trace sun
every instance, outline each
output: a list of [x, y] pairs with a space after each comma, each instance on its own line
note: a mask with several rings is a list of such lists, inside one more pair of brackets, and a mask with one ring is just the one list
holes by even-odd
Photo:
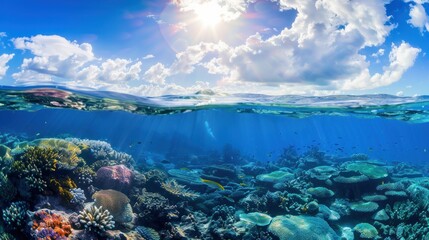
[[210, 2], [206, 3], [197, 5], [194, 11], [197, 17], [198, 22], [200, 22], [203, 27], [207, 27], [214, 28], [222, 21], [221, 11], [221, 7], [218, 3], [214, 2]]

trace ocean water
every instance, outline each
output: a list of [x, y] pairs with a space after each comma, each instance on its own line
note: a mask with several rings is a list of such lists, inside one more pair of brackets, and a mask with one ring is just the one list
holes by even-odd
[[[28, 150], [14, 151], [19, 144], [33, 142], [38, 139], [73, 139], [102, 141], [109, 144], [115, 151], [129, 154], [133, 160], [125, 164], [127, 169], [134, 173], [132, 177], [143, 176], [149, 181], [134, 180], [127, 184], [125, 179], [112, 179], [112, 188], [126, 195], [135, 219], [131, 221], [117, 221], [112, 230], [100, 231], [72, 224], [71, 214], [77, 214], [90, 204], [97, 192], [110, 189], [109, 184], [99, 182], [103, 177], [99, 167], [119, 166], [122, 162], [105, 163], [91, 167], [94, 173], [92, 183], [80, 186], [75, 169], [90, 164], [83, 154], [78, 156], [82, 161], [71, 169], [59, 169], [49, 173], [49, 180], [67, 176], [76, 182], [76, 186], [64, 189], [82, 188], [87, 198], [79, 206], [61, 199], [62, 195], [47, 184], [46, 191], [23, 187], [27, 174], [19, 175], [16, 169], [1, 171], [16, 188], [13, 198], [1, 202], [3, 213], [3, 231], [20, 239], [37, 239], [39, 228], [26, 226], [26, 222], [34, 221], [35, 214], [21, 221], [8, 219], [12, 202], [24, 201], [29, 211], [36, 212], [45, 209], [56, 211], [71, 223], [72, 233], [61, 236], [72, 239], [87, 239], [91, 236], [100, 239], [122, 239], [121, 234], [129, 239], [246, 239], [299, 239], [299, 232], [309, 231], [295, 229], [292, 237], [274, 228], [274, 221], [279, 217], [291, 216], [301, 218], [323, 229], [313, 231], [315, 239], [361, 239], [358, 223], [369, 223], [377, 233], [369, 239], [429, 239], [427, 202], [429, 195], [428, 183], [429, 131], [429, 97], [399, 97], [384, 95], [307, 97], [291, 96], [241, 95], [223, 95], [208, 91], [188, 96], [166, 96], [155, 98], [143, 98], [106, 92], [90, 92], [41, 87], [37, 88], [4, 88], [0, 90], [0, 143], [12, 150], [12, 162], [23, 161], [22, 154]], [[167, 201], [161, 204], [165, 210], [141, 207], [156, 198], [148, 197], [145, 203], [139, 202], [138, 195], [143, 196], [148, 191]], [[252, 212], [268, 214], [273, 219], [271, 224], [257, 226], [244, 215]], [[312, 169], [319, 166], [334, 167], [336, 173], [323, 180], [311, 178]], [[171, 180], [180, 185], [178, 189], [199, 195], [189, 198], [166, 191], [162, 184]], [[367, 181], [345, 184], [333, 179], [339, 176], [359, 176], [368, 177]], [[264, 181], [261, 176], [276, 171], [288, 173], [286, 178]], [[335, 195], [324, 198], [311, 193], [318, 186], [331, 190]], [[354, 203], [377, 203], [376, 209], [353, 210]], [[323, 217], [322, 205], [328, 207], [339, 219]], [[374, 194], [385, 196], [388, 200], [368, 201], [363, 197]], [[382, 169], [384, 176], [374, 176], [369, 173], [374, 166]], [[283, 204], [278, 198], [294, 199], [294, 193], [301, 199]], [[366, 163], [362, 169], [352, 171], [350, 165]], [[381, 212], [387, 213], [389, 220], [374, 219]], [[209, 181], [196, 183], [189, 179], [195, 176]], [[406, 215], [410, 207], [420, 211], [410, 216]], [[150, 182], [154, 170], [159, 171], [157, 180]], [[307, 212], [314, 203], [318, 204], [317, 211]], [[310, 217], [324, 221], [327, 225], [318, 222]], [[278, 200], [271, 203], [268, 196]], [[262, 201], [254, 206], [249, 202], [255, 202]], [[169, 206], [176, 211], [166, 210]]]

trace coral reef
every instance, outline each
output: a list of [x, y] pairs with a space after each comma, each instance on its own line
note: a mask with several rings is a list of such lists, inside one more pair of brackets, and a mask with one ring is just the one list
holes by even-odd
[[82, 205], [84, 204], [86, 200], [86, 196], [85, 195], [84, 190], [83, 190], [79, 188], [74, 188], [70, 190], [70, 192], [72, 195], [73, 196], [71, 200], [70, 199], [70, 203], [78, 205]]
[[91, 206], [91, 207], [85, 209], [79, 212], [78, 218], [80, 223], [82, 224], [86, 231], [93, 232], [99, 235], [104, 235], [107, 230], [112, 229], [115, 227], [115, 222], [113, 221], [113, 217], [108, 210], [104, 209], [101, 205], [100, 207], [95, 206]]
[[32, 221], [31, 233], [30, 235], [36, 239], [66, 239], [72, 232], [72, 228], [70, 224], [67, 219], [66, 219], [60, 215], [55, 213], [48, 210], [43, 210], [38, 211], [33, 214]]
[[160, 236], [159, 235], [154, 229], [142, 226], [137, 226], [135, 230], [146, 240], [160, 240]]
[[126, 195], [120, 192], [115, 190], [110, 189], [108, 190], [101, 190], [94, 193], [92, 197], [95, 201], [94, 205], [102, 207], [107, 210], [112, 214], [114, 221], [118, 223], [127, 223], [132, 221], [134, 216], [133, 217], [133, 213], [130, 203], [129, 205], [130, 199]]
[[104, 189], [109, 188], [124, 192], [129, 191], [132, 183], [133, 177], [133, 172], [128, 168], [124, 165], [115, 165], [113, 166], [106, 166], [99, 168], [96, 174], [96, 181], [97, 185]]
[[25, 184], [27, 189], [42, 192], [47, 188], [48, 180], [49, 177], [52, 172], [56, 171], [59, 157], [58, 153], [55, 149], [47, 148], [33, 147], [29, 147], [24, 151], [22, 155], [18, 156], [18, 159], [13, 162], [11, 171], [18, 176], [21, 181]]
[[2, 210], [2, 217], [3, 221], [8, 229], [15, 230], [17, 230], [21, 228], [26, 223], [28, 206], [27, 207], [27, 203], [22, 201], [17, 201], [19, 202], [14, 202], [8, 207]]
[[186, 188], [185, 186], [178, 184], [176, 180], [172, 179], [168, 179], [168, 180], [164, 182], [161, 184], [162, 188], [172, 195], [180, 198], [189, 199], [194, 199], [200, 196], [201, 195], [197, 193]]

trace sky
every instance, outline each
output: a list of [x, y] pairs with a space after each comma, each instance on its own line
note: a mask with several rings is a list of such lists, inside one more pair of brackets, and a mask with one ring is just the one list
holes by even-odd
[[279, 95], [289, 94], [310, 95], [345, 94], [374, 94], [383, 93], [401, 96], [429, 95], [429, 61], [426, 53], [429, 49], [429, 0], [188, 0], [155, 1], [123, 0], [59, 1], [55, 0], [0, 0], [0, 85], [59, 85], [71, 88], [114, 91], [141, 96], [156, 96], [169, 94], [182, 95], [208, 89], [221, 93], [253, 93]]

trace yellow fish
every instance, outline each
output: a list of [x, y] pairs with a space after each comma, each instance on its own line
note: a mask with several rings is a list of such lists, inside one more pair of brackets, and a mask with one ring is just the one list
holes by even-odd
[[206, 184], [210, 186], [213, 186], [219, 188], [221, 190], [225, 190], [225, 189], [220, 183], [210, 180], [206, 179], [202, 179], [201, 177], [201, 181]]

